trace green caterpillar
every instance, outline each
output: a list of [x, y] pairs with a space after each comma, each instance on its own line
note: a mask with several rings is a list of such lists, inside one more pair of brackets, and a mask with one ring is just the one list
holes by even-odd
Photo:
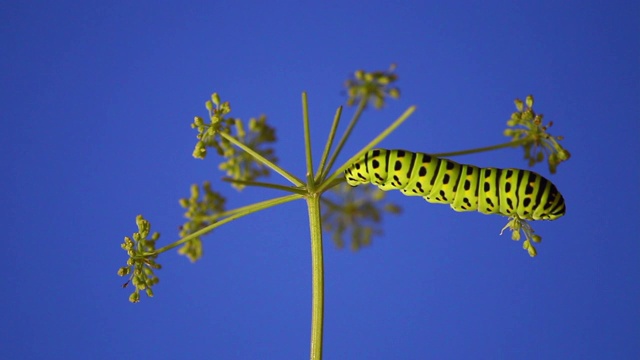
[[400, 150], [373, 149], [345, 170], [346, 182], [352, 186], [371, 182], [383, 190], [398, 189], [407, 196], [421, 196], [431, 203], [449, 204], [456, 211], [478, 211], [485, 214], [498, 214], [517, 217], [524, 220], [554, 220], [564, 215], [566, 210], [564, 199], [553, 183], [535, 172], [517, 169], [480, 168], [472, 165], [461, 164], [447, 159], [442, 159], [426, 154]]

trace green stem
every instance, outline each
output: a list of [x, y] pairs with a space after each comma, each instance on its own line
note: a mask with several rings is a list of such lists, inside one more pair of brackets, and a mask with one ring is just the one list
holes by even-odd
[[342, 105], [336, 111], [334, 118], [325, 146], [317, 172], [315, 179], [316, 183], [320, 181], [321, 177], [325, 175], [325, 166], [329, 152], [330, 152], [337, 130], [338, 125], [340, 121], [342, 110]]
[[263, 182], [233, 179], [233, 178], [224, 177], [222, 180], [228, 182], [240, 185], [261, 187], [284, 191], [288, 192], [293, 193], [304, 195], [308, 194], [308, 191], [306, 189], [288, 186], [278, 184]]
[[313, 167], [312, 153], [311, 138], [309, 122], [308, 104], [306, 92], [302, 92], [302, 97], [304, 137], [306, 158], [306, 176], [308, 189], [312, 192], [315, 186]]
[[366, 106], [369, 100], [369, 96], [364, 96], [361, 100], [355, 113], [346, 129], [329, 161], [327, 166], [324, 170], [321, 179], [325, 179], [331, 169], [342, 149], [358, 121]]
[[243, 150], [248, 153], [260, 162], [264, 164], [268, 167], [275, 171], [295, 185], [300, 187], [304, 185], [304, 183], [294, 175], [288, 172], [282, 168], [267, 159], [255, 151], [248, 147], [244, 144], [240, 142], [232, 136], [223, 132], [219, 132], [220, 136], [224, 138], [230, 142]]
[[324, 299], [324, 280], [323, 257], [322, 230], [320, 211], [320, 194], [310, 194], [307, 200], [310, 227], [311, 243], [312, 269], [312, 317], [311, 340], [310, 359], [314, 360], [318, 360], [322, 359], [323, 321]]
[[464, 155], [489, 151], [510, 147], [516, 147], [531, 141], [529, 138], [525, 138], [519, 140], [506, 142], [501, 144], [479, 148], [452, 152], [439, 153], [435, 154], [429, 154], [436, 157], [450, 157]]
[[343, 177], [339, 178], [332, 179], [331, 181], [326, 181], [323, 183], [322, 192], [324, 192], [340, 184], [345, 182], [345, 178]]
[[346, 162], [339, 168], [328, 178], [324, 181], [322, 186], [317, 191], [321, 193], [327, 189], [329, 184], [335, 185], [334, 181], [343, 174], [344, 170], [354, 162], [360, 158], [368, 151], [379, 143], [404, 122], [414, 112], [416, 108], [415, 106], [411, 106], [397, 119], [388, 127], [368, 144], [359, 152], [354, 156]]
[[192, 239], [203, 235], [218, 227], [234, 220], [264, 209], [281, 204], [302, 198], [302, 196], [297, 194], [293, 194], [257, 203], [244, 207], [228, 211], [232, 214], [225, 218], [200, 230], [188, 235], [181, 239], [173, 243], [158, 249], [151, 253], [144, 253], [143, 256], [147, 256], [156, 255], [172, 249], [183, 244]]

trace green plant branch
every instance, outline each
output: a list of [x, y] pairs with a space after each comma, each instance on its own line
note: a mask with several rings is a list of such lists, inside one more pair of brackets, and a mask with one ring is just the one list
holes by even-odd
[[342, 149], [358, 121], [364, 110], [371, 96], [363, 96], [360, 100], [358, 107], [344, 133], [337, 145], [335, 150], [330, 159], [327, 166], [324, 170], [321, 179], [326, 179], [329, 172], [333, 166]]
[[516, 147], [531, 141], [533, 141], [529, 138], [525, 138], [519, 140], [506, 142], [501, 144], [490, 146], [473, 149], [459, 151], [429, 154], [436, 157], [450, 157], [470, 154], [490, 151], [510, 147]]
[[306, 175], [308, 189], [312, 192], [315, 186], [312, 155], [311, 136], [310, 131], [308, 106], [307, 95], [305, 91], [302, 94], [303, 125], [304, 129], [305, 154], [306, 156]]
[[342, 105], [336, 111], [332, 125], [325, 146], [317, 172], [315, 178], [316, 184], [324, 175], [325, 171], [325, 166], [327, 158], [333, 144], [337, 130], [340, 121], [342, 110]]
[[312, 319], [311, 340], [310, 359], [322, 359], [323, 323], [324, 299], [324, 272], [323, 257], [322, 228], [320, 208], [320, 194], [311, 194], [307, 199], [308, 212], [309, 218], [311, 241], [312, 271]]
[[416, 110], [416, 106], [411, 106], [397, 119], [388, 127], [354, 156], [347, 161], [339, 168], [320, 186], [318, 190], [320, 193], [326, 190], [329, 183], [334, 185], [334, 180], [343, 175], [344, 170], [354, 162], [363, 156], [365, 153], [378, 144], [405, 121], [406, 121], [411, 114]]
[[[273, 206], [280, 204], [280, 202], [273, 205], [263, 206], [268, 203], [292, 196], [297, 196], [297, 194], [293, 194], [277, 198], [271, 199], [241, 207], [229, 210], [216, 214], [210, 216], [202, 217], [202, 220], [207, 221], [216, 221], [221, 218], [226, 217], [240, 213], [247, 215], [267, 208]], [[306, 193], [300, 197], [292, 199], [293, 200], [300, 198], [305, 197]]]
[[322, 192], [325, 192], [330, 189], [340, 184], [345, 182], [345, 181], [344, 177], [338, 177], [336, 178], [335, 178], [330, 181], [324, 181], [323, 184], [322, 188]]
[[151, 256], [160, 254], [181, 245], [194, 238], [199, 237], [222, 225], [242, 217], [264, 209], [295, 200], [303, 198], [303, 196], [298, 194], [294, 194], [268, 200], [225, 212], [222, 216], [228, 215], [229, 216], [193, 233], [188, 235], [181, 239], [173, 243], [158, 249], [150, 253], [144, 253], [143, 256]]
[[303, 195], [307, 195], [308, 191], [304, 188], [300, 188], [289, 186], [272, 183], [254, 181], [244, 180], [239, 180], [227, 177], [222, 178], [223, 181], [241, 185], [261, 187], [284, 191], [298, 194]]
[[300, 187], [304, 186], [304, 183], [294, 175], [288, 172], [250, 148], [244, 144], [240, 142], [232, 136], [224, 132], [219, 132], [220, 136], [232, 143], [251, 155], [257, 160], [273, 170], [295, 185]]

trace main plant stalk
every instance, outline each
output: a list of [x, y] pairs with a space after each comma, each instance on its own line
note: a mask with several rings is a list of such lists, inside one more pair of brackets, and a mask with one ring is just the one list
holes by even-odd
[[318, 360], [322, 359], [323, 321], [324, 295], [324, 277], [323, 254], [322, 233], [320, 211], [320, 198], [319, 194], [310, 194], [307, 200], [310, 227], [311, 243], [312, 267], [312, 321], [310, 358], [313, 360]]

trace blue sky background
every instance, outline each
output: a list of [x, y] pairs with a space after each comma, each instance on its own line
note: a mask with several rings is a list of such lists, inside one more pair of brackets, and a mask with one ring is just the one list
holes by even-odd
[[[213, 158], [202, 161], [191, 158], [196, 133], [189, 127], [194, 115], [207, 115], [203, 104], [214, 90], [231, 102], [234, 116], [246, 119], [265, 113], [277, 130], [279, 164], [302, 177], [304, 170], [300, 93], [308, 90], [317, 159], [337, 106], [345, 103], [342, 83], [355, 69], [382, 70], [397, 62], [402, 99], [390, 103], [382, 112], [369, 111], [342, 156], [343, 161], [412, 104], [419, 110], [382, 146], [428, 152], [443, 152], [499, 143], [515, 98], [535, 94], [537, 110], [554, 122], [553, 133], [563, 135], [573, 158], [551, 177], [567, 200], [568, 215], [556, 221], [533, 224], [544, 239], [534, 260], [506, 235], [499, 237], [505, 218], [456, 211], [393, 192], [388, 197], [404, 207], [404, 215], [386, 218], [384, 236], [362, 251], [337, 250], [330, 240], [325, 241], [326, 293], [324, 352], [326, 359], [515, 359], [640, 359], [639, 173], [640, 7], [637, 1], [445, 2], [418, 5], [385, 1], [308, 3], [304, 2], [5, 2], [0, 13], [0, 102], [5, 130], [0, 133], [2, 185], [0, 220], [6, 236], [0, 258], [0, 358], [13, 359], [237, 359], [260, 358], [298, 359], [308, 357], [311, 307], [311, 270], [306, 208], [302, 200], [230, 223], [205, 239], [205, 257], [194, 265], [172, 251], [159, 257], [164, 266], [153, 298], [131, 305], [115, 271], [127, 261], [119, 243], [135, 230], [134, 217], [141, 212], [162, 235], [161, 245], [174, 241], [183, 218], [177, 199], [188, 195], [189, 185], [211, 179], [215, 188], [228, 196], [230, 209], [280, 194], [250, 189], [238, 194], [222, 181]], [[521, 150], [507, 150], [455, 159], [481, 166], [526, 167]], [[548, 175], [545, 165], [534, 169]]]

